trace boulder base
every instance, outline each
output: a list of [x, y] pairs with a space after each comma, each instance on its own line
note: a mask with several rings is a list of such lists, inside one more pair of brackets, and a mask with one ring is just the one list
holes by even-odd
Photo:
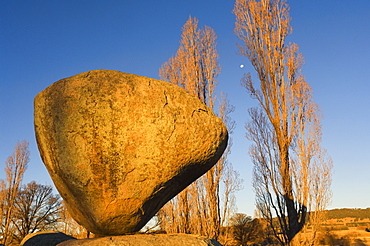
[[214, 113], [197, 98], [190, 95], [182, 88], [167, 82], [111, 70], [95, 70], [73, 76], [56, 82], [38, 94], [34, 102], [34, 121], [37, 142], [42, 159], [56, 187], [66, 203], [68, 210], [74, 219], [94, 234], [103, 235], [120, 235], [140, 230], [164, 204], [212, 167], [221, 156], [227, 144], [228, 136], [225, 125]]
[[195, 235], [183, 234], [139, 234], [137, 235], [132, 235], [118, 236], [98, 238], [94, 239], [72, 240], [60, 243], [58, 246], [122, 246], [137, 246], [141, 245], [150, 246], [222, 246], [218, 241], [200, 236]]

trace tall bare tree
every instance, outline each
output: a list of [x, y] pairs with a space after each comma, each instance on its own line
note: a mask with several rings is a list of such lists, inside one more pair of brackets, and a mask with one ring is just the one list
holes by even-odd
[[28, 142], [24, 140], [24, 141], [16, 143], [13, 154], [7, 158], [5, 167], [6, 181], [1, 180], [0, 203], [1, 229], [1, 233], [2, 237], [0, 241], [5, 245], [12, 240], [10, 231], [15, 208], [15, 202], [17, 195], [18, 197], [19, 190], [24, 173], [26, 171], [30, 153], [28, 149]]
[[[229, 207], [221, 209], [222, 205], [220, 198], [220, 187], [225, 167], [229, 164], [226, 157], [230, 149], [228, 149], [218, 163], [203, 176], [187, 188], [163, 207], [158, 214], [162, 229], [168, 232], [176, 232], [200, 234], [217, 239], [220, 232], [220, 226], [224, 219], [222, 216], [228, 214], [228, 210], [231, 205], [232, 188], [239, 187], [228, 182], [228, 191], [225, 204]], [[201, 101], [214, 110], [215, 106], [215, 98], [214, 93], [217, 82], [216, 78], [220, 71], [220, 67], [218, 61], [218, 54], [216, 48], [216, 35], [212, 28], [206, 26], [200, 29], [198, 27], [198, 19], [190, 17], [183, 27], [180, 45], [176, 54], [163, 64], [159, 72], [160, 78], [183, 87], [191, 94], [199, 98]], [[220, 105], [218, 109], [218, 116], [223, 119], [230, 133], [234, 127], [234, 122], [230, 119], [229, 114], [234, 110], [228, 104], [226, 98], [222, 97]]]
[[191, 94], [197, 97], [208, 106], [213, 109], [214, 103], [214, 90], [217, 83], [216, 78], [221, 70], [218, 61], [218, 54], [216, 48], [216, 35], [213, 29], [207, 26], [200, 29], [198, 27], [198, 19], [190, 17], [189, 18], [182, 28], [182, 33], [179, 47], [175, 56], [170, 58], [168, 61], [163, 64], [159, 71], [159, 75], [161, 79], [180, 86], [186, 89]]
[[[244, 77], [243, 84], [252, 97], [258, 100], [259, 107], [250, 110], [251, 122], [246, 126], [247, 136], [253, 143], [250, 152], [254, 166], [254, 187], [256, 192], [257, 206], [261, 213], [269, 222], [277, 238], [282, 245], [289, 245], [293, 239], [303, 228], [307, 220], [308, 211], [320, 211], [327, 205], [330, 192], [331, 170], [331, 160], [321, 148], [321, 129], [320, 118], [317, 105], [313, 102], [311, 89], [301, 73], [301, 67], [303, 63], [303, 57], [298, 51], [298, 46], [292, 43], [286, 44], [286, 38], [291, 32], [289, 9], [288, 4], [283, 0], [236, 0], [234, 11], [236, 18], [235, 34], [243, 41], [239, 46], [241, 54], [248, 57], [256, 71], [260, 83], [256, 85], [249, 74]], [[276, 216], [278, 224], [273, 220]]]

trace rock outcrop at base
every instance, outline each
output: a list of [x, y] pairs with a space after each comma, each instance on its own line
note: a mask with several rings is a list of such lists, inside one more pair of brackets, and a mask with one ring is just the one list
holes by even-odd
[[42, 159], [61, 196], [65, 200], [68, 210], [74, 219], [94, 234], [103, 235], [119, 235], [139, 231], [164, 204], [212, 167], [221, 156], [227, 144], [228, 135], [225, 125], [214, 113], [199, 100], [189, 94], [183, 89], [167, 82], [111, 70], [95, 70], [73, 76], [56, 82], [37, 95], [34, 104], [34, 121], [37, 142]]
[[145, 246], [209, 246], [222, 246], [218, 241], [204, 237], [195, 235], [183, 234], [138, 234], [136, 235], [132, 235], [118, 236], [98, 238], [94, 239], [72, 240], [68, 241], [58, 244], [58, 246], [123, 246]]
[[74, 239], [77, 239], [73, 237], [60, 232], [54, 231], [42, 231], [40, 232], [32, 233], [27, 235], [22, 241], [20, 245], [21, 246], [55, 246], [62, 242]]

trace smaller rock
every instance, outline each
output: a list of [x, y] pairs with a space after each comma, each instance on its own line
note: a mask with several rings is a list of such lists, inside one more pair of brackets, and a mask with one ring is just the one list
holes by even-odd
[[42, 231], [40, 232], [32, 233], [27, 235], [22, 241], [20, 245], [21, 246], [55, 246], [62, 242], [73, 239], [77, 239], [73, 237], [65, 234], [61, 232], [53, 231]]
[[90, 239], [83, 239], [66, 241], [59, 244], [57, 246], [137, 246], [141, 245], [150, 246], [214, 246], [223, 246], [216, 240], [207, 238], [202, 236], [186, 234], [137, 234], [133, 235], [114, 236], [98, 238]]

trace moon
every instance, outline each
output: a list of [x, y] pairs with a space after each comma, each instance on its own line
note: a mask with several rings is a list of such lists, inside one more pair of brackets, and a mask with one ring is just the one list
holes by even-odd
[[244, 64], [242, 64], [241, 63], [240, 68], [244, 68]]

